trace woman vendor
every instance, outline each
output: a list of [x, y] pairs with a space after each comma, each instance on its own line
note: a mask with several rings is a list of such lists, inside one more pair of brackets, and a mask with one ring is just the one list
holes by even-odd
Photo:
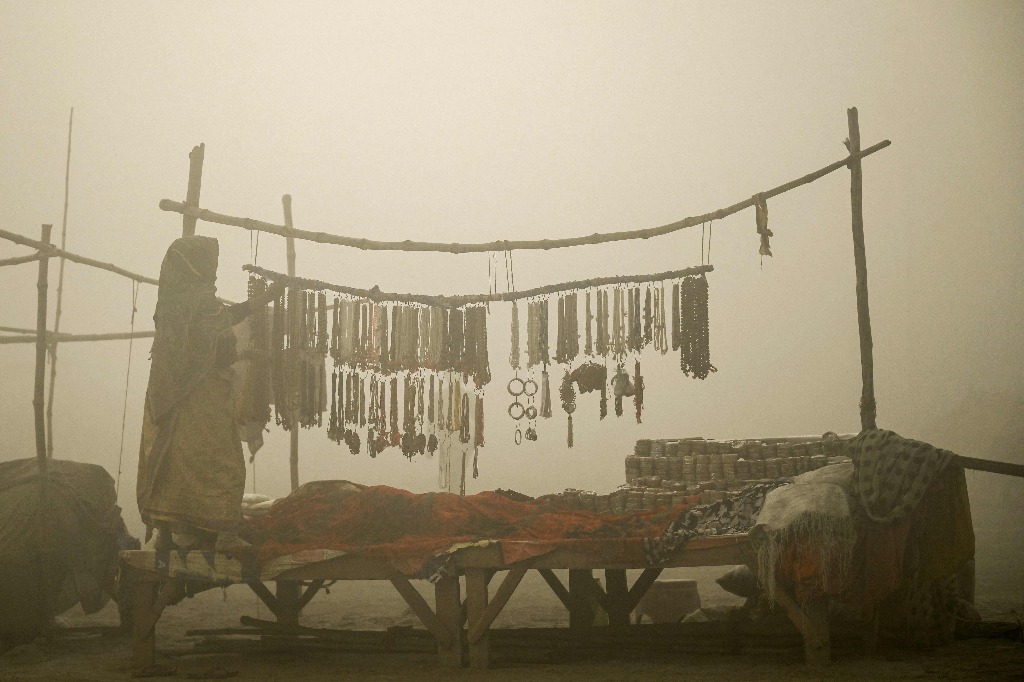
[[249, 547], [238, 535], [246, 471], [231, 396], [233, 374], [230, 367], [236, 358], [235, 337], [231, 327], [282, 293], [283, 285], [272, 285], [264, 295], [228, 307], [215, 297], [219, 248], [216, 238], [189, 235], [173, 242], [162, 261], [155, 315], [155, 335], [151, 355], [152, 362], [145, 404], [137, 487], [138, 506], [149, 536], [157, 529], [156, 549], [199, 546], [229, 553]]

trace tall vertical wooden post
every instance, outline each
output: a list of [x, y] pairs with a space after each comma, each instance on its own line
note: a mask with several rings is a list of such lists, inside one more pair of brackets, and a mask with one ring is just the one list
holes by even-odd
[[[41, 472], [45, 474], [47, 470], [46, 432], [44, 414], [44, 398], [45, 368], [47, 344], [47, 298], [49, 257], [43, 256], [39, 261], [39, 268], [37, 286], [38, 297], [37, 310], [35, 374], [35, 381], [33, 403], [35, 418], [36, 449]], [[50, 224], [43, 224], [41, 234], [41, 242], [49, 247], [52, 227]]]
[[[291, 489], [295, 490], [299, 485], [298, 461], [299, 447], [299, 424], [297, 404], [293, 400], [293, 404], [289, 406], [290, 432], [290, 461]], [[287, 274], [291, 277], [295, 277], [296, 271], [296, 265], [295, 242], [293, 236], [286, 236]], [[293, 227], [291, 195], [286, 194], [282, 198], [285, 226], [289, 229]], [[291, 390], [288, 395], [291, 397]]]
[[[296, 581], [276, 581], [276, 596], [281, 607], [277, 616], [278, 623], [297, 625], [301, 609], [299, 605], [301, 583]], [[299, 455], [299, 425], [298, 402], [294, 386], [288, 386], [287, 393], [289, 403], [286, 407], [286, 414], [290, 424], [290, 455], [289, 460], [290, 468], [291, 490], [294, 491], [299, 485], [298, 459]], [[296, 270], [296, 258], [294, 237], [286, 236], [287, 274], [294, 278]], [[285, 227], [291, 228], [293, 224], [291, 196], [287, 194], [282, 197]]]
[[[198, 209], [200, 198], [203, 164], [206, 144], [202, 143], [193, 148], [189, 156], [190, 161], [189, 178], [185, 203], [187, 209]], [[197, 218], [186, 210], [183, 214], [183, 229], [182, 236], [191, 236], [195, 234]]]
[[[861, 425], [863, 430], [876, 428], [876, 406], [873, 379], [873, 347], [869, 308], [862, 206], [862, 168], [860, 159], [855, 159], [848, 164], [851, 174], [852, 227], [856, 276], [856, 292], [862, 374], [862, 394], [860, 404]], [[851, 155], [861, 152], [858, 112], [855, 107], [848, 109], [849, 138], [848, 149]]]
[[[46, 409], [47, 447], [47, 455], [51, 460], [53, 456], [53, 410], [57, 357], [57, 336], [60, 330], [60, 324], [62, 312], [62, 299], [65, 264], [66, 258], [62, 255], [59, 262], [59, 269], [54, 324], [54, 338], [49, 346], [50, 358], [50, 376]], [[69, 199], [69, 189], [70, 167], [73, 120], [73, 106], [69, 116], [69, 127], [67, 151], [63, 216], [60, 247], [63, 252], [66, 248], [66, 234]]]

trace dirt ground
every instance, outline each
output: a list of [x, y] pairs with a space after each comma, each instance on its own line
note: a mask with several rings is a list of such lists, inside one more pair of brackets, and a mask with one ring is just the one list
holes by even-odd
[[[602, 651], [599, 655], [560, 655], [557, 662], [545, 662], [542, 657], [510, 654], [492, 646], [493, 667], [488, 670], [448, 670], [439, 668], [432, 653], [356, 653], [340, 651], [328, 645], [300, 649], [270, 646], [253, 638], [211, 638], [187, 634], [189, 630], [238, 627], [240, 616], [272, 617], [244, 585], [223, 590], [213, 590], [166, 609], [158, 625], [158, 661], [174, 671], [166, 679], [216, 679], [216, 674], [235, 673], [234, 679], [262, 682], [293, 680], [464, 680], [590, 682], [629, 680], [657, 681], [683, 678], [714, 681], [777, 680], [921, 680], [1024, 680], [1024, 643], [1002, 639], [971, 639], [927, 652], [883, 649], [870, 657], [849, 642], [834, 645], [832, 666], [819, 671], [805, 666], [798, 640], [787, 646], [767, 648], [751, 641], [739, 655], [717, 651], [644, 654], [635, 650]], [[76, 609], [62, 616], [58, 634], [16, 647], [0, 655], [0, 681], [51, 680], [91, 682], [132, 679], [129, 640], [113, 632], [118, 620], [116, 608], [112, 604], [90, 617]], [[327, 594], [319, 594], [304, 611], [301, 624], [314, 627], [379, 631], [418, 623], [388, 583], [336, 583]], [[539, 577], [529, 574], [496, 622], [495, 627], [563, 627], [568, 624], [564, 609]], [[704, 606], [721, 608], [738, 602], [712, 582], [723, 569], [681, 569], [664, 577], [696, 577]], [[1014, 613], [985, 614], [987, 618], [1014, 620]], [[430, 586], [417, 585], [426, 596]]]

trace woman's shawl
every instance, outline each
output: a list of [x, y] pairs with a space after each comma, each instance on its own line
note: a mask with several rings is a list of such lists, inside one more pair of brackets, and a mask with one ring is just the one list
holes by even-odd
[[218, 258], [218, 242], [210, 237], [190, 236], [177, 239], [169, 248], [161, 266], [157, 304], [154, 317], [155, 335], [151, 353], [152, 362], [146, 398], [146, 408], [154, 423], [160, 424], [216, 366], [219, 339], [231, 333], [232, 317], [215, 296], [215, 283]]

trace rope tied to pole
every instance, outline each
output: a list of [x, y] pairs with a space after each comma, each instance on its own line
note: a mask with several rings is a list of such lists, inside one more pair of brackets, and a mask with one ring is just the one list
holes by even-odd
[[[126, 425], [127, 407], [134, 336], [129, 338], [129, 344], [127, 365], [123, 404], [123, 408], [117, 475], [115, 486], [115, 495], [119, 500], [119, 489], [122, 471], [124, 439]], [[132, 287], [133, 291], [132, 298], [131, 331], [134, 332], [135, 319], [137, 311], [137, 300], [139, 288], [139, 282], [132, 280]]]

